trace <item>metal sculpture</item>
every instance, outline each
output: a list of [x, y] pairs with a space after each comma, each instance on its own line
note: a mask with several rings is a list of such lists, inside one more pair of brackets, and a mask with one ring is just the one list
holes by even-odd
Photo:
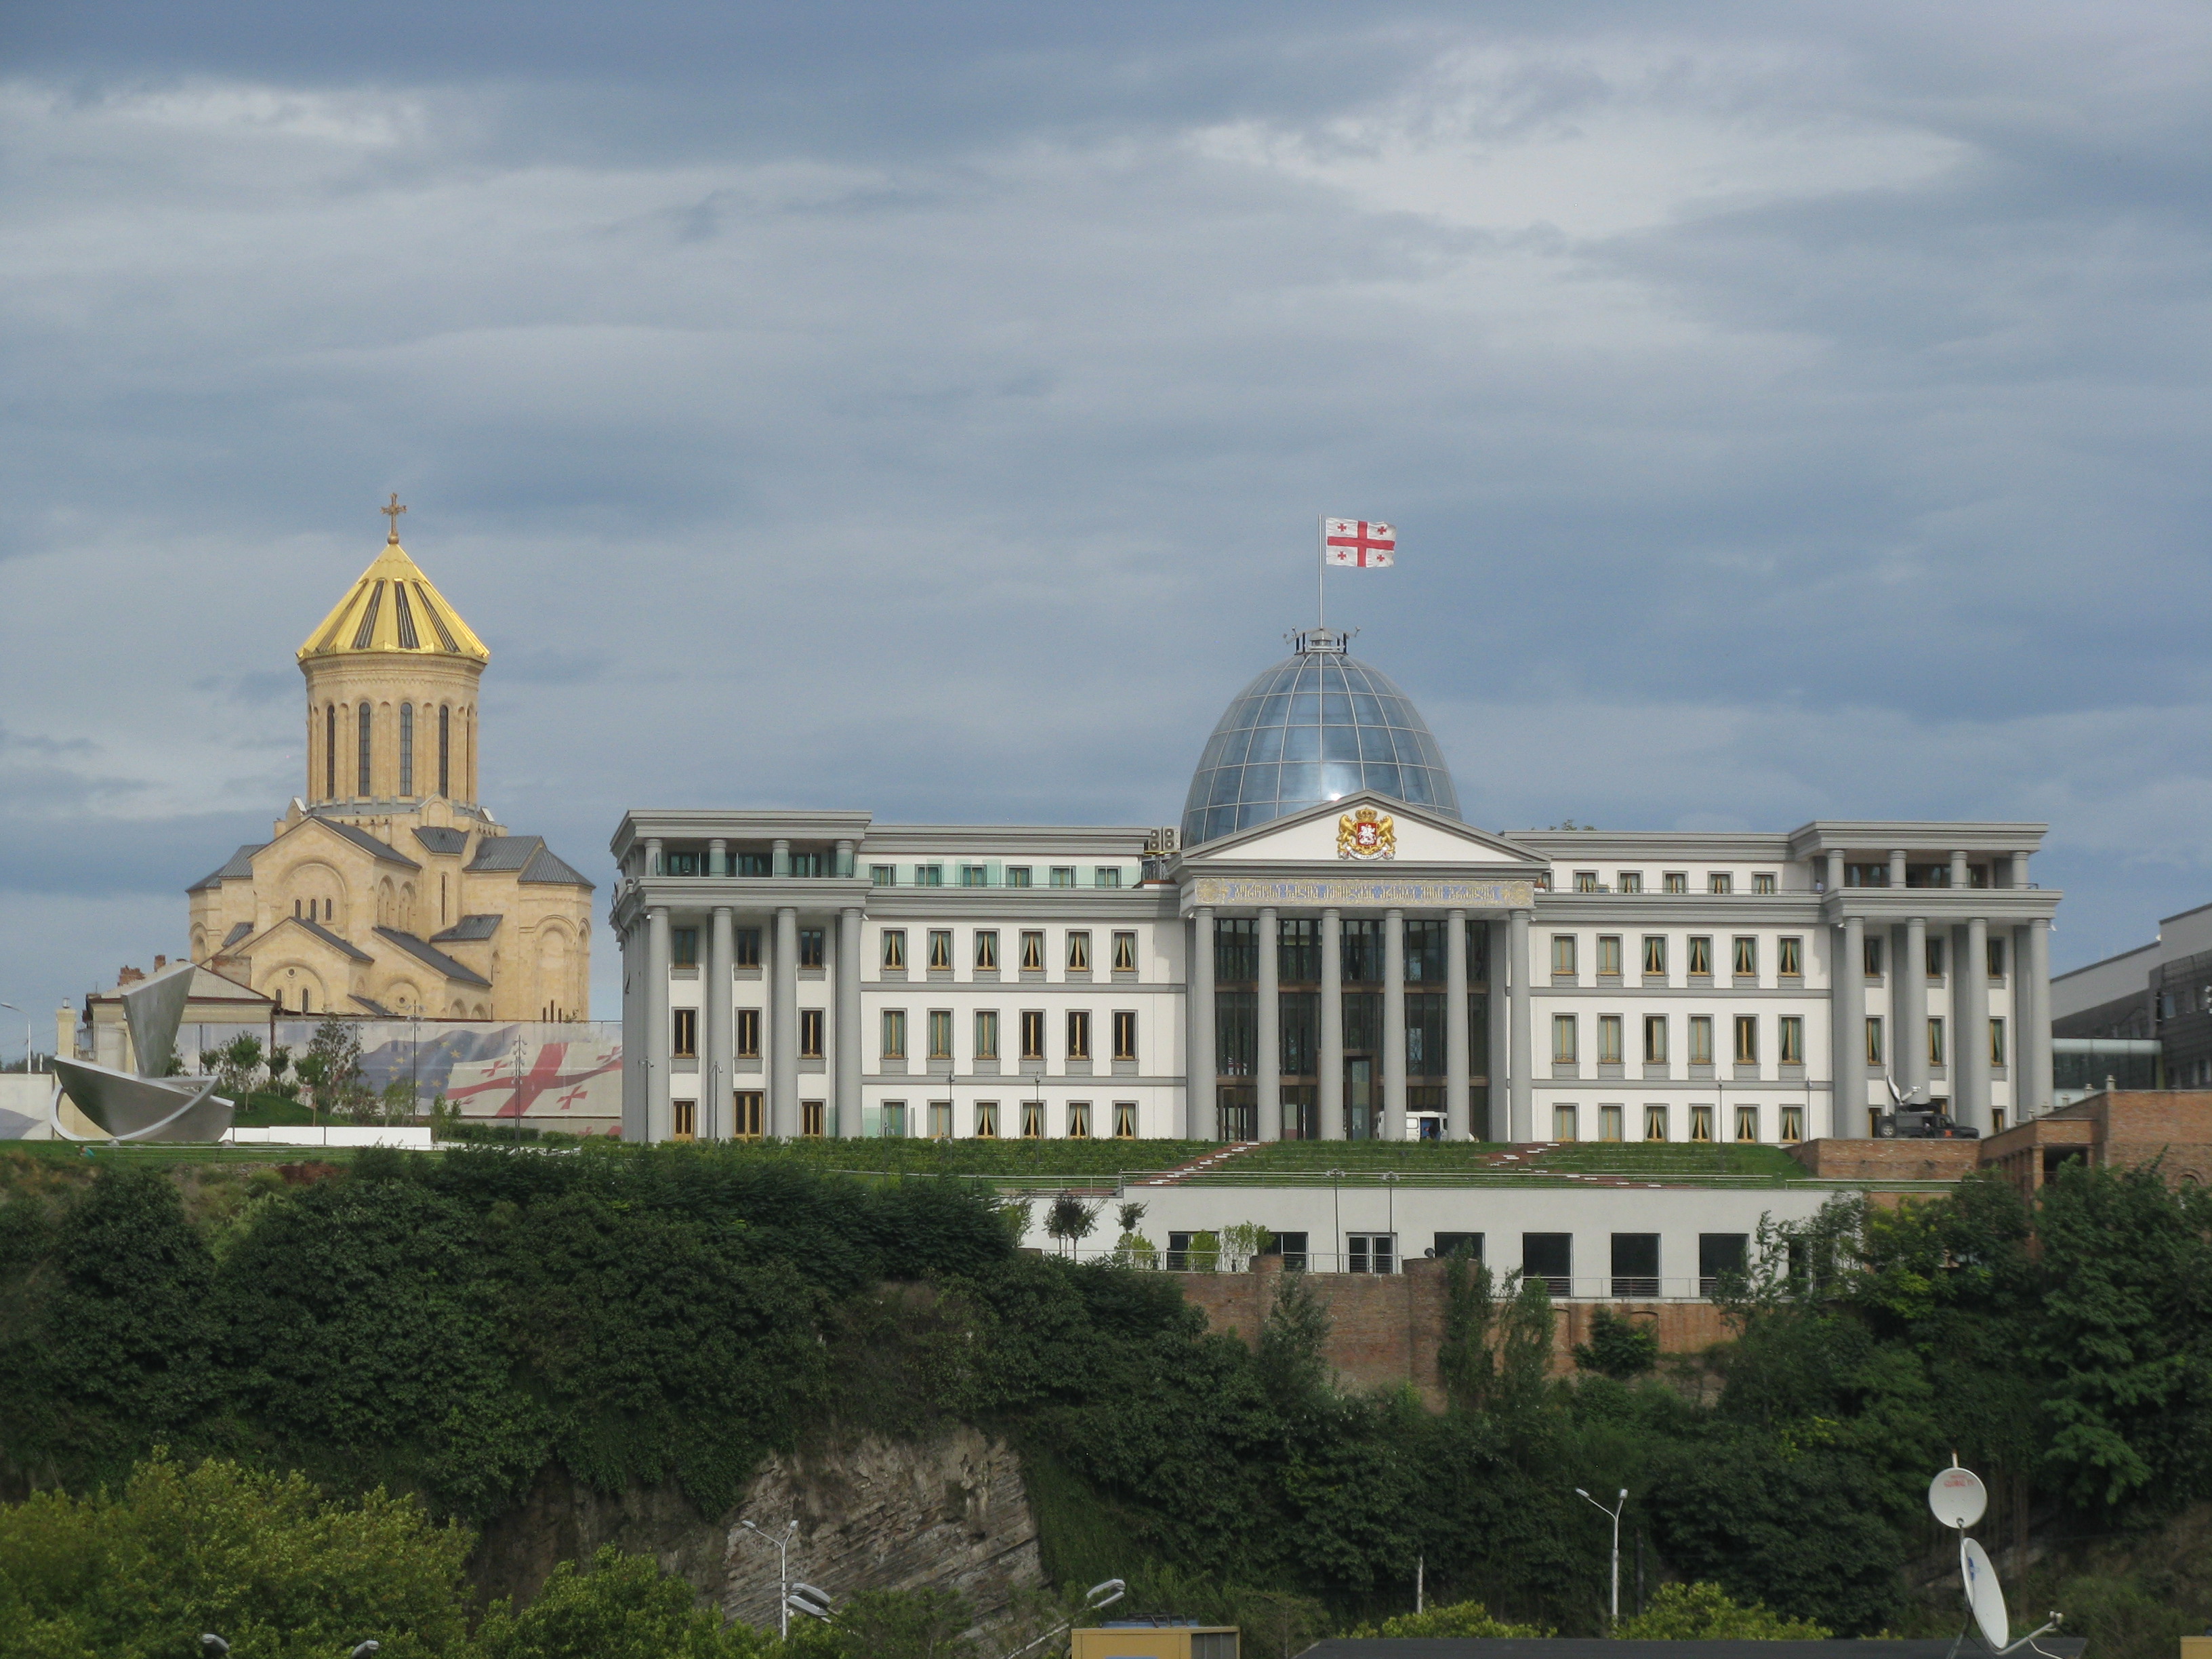
[[195, 965], [186, 962], [120, 994], [137, 1066], [135, 1073], [57, 1055], [51, 1062], [60, 1084], [51, 1109], [51, 1125], [57, 1137], [82, 1143], [94, 1138], [71, 1133], [60, 1119], [60, 1100], [64, 1094], [85, 1116], [117, 1142], [210, 1142], [221, 1140], [231, 1127], [235, 1103], [216, 1095], [214, 1079], [165, 1077], [174, 1054], [175, 1036], [189, 999]]

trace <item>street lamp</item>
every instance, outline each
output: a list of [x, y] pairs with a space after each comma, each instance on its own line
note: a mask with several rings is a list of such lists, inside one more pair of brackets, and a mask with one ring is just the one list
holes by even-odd
[[1613, 1535], [1611, 1558], [1611, 1589], [1609, 1628], [1618, 1623], [1620, 1578], [1620, 1518], [1628, 1494], [1626, 1488], [1620, 1489], [1616, 1505], [1609, 1510], [1583, 1488], [1575, 1488], [1576, 1494], [1602, 1513], [1609, 1516], [1613, 1522]]
[[0, 1006], [24, 1015], [26, 1018], [26, 1072], [29, 1073], [33, 1068], [33, 1026], [31, 1018], [27, 1012], [10, 1003], [0, 1002]]
[[[1085, 1592], [1083, 1604], [1085, 1610], [1095, 1612], [1121, 1601], [1126, 1594], [1126, 1585], [1123, 1580], [1115, 1577], [1093, 1585]], [[1035, 1638], [1006, 1656], [1006, 1659], [1018, 1659], [1020, 1656], [1073, 1629], [1073, 1619], [1069, 1619], [1044, 1634]]]
[[788, 1522], [786, 1530], [780, 1539], [748, 1520], [741, 1521], [742, 1527], [755, 1533], [777, 1549], [779, 1553], [779, 1591], [778, 1602], [780, 1638], [788, 1638], [791, 1587], [787, 1571], [787, 1549], [795, 1534], [799, 1523], [795, 1518]]

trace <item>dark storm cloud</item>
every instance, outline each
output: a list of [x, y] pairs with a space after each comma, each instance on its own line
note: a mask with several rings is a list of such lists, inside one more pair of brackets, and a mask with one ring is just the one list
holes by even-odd
[[2209, 24], [2185, 7], [1322, 6], [60, 7], [12, 7], [0, 53], [0, 663], [13, 748], [0, 835], [0, 919], [19, 942], [0, 998], [59, 995], [182, 938], [181, 884], [259, 835], [300, 784], [293, 648], [374, 551], [382, 492], [403, 492], [408, 545], [491, 645], [485, 774], [493, 806], [598, 877], [613, 819], [632, 803], [866, 805], [885, 817], [1174, 822], [1195, 751], [1222, 704], [1311, 612], [1313, 512], [1387, 513], [1407, 537], [1396, 571], [1339, 579], [1330, 604], [1430, 715], [1476, 822], [1787, 827], [1814, 815], [2049, 817], [2065, 963], [2116, 948], [2212, 887], [2205, 526]]

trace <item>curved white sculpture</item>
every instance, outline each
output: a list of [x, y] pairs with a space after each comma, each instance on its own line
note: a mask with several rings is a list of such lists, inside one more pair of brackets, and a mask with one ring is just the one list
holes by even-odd
[[188, 1000], [195, 965], [186, 962], [122, 994], [121, 999], [139, 1070], [137, 1075], [85, 1061], [55, 1057], [52, 1064], [60, 1084], [51, 1109], [52, 1129], [59, 1138], [82, 1142], [91, 1138], [71, 1133], [60, 1120], [59, 1103], [64, 1093], [84, 1115], [117, 1141], [209, 1142], [220, 1140], [231, 1127], [235, 1103], [216, 1095], [212, 1079], [164, 1078], [173, 1054], [175, 1035]]

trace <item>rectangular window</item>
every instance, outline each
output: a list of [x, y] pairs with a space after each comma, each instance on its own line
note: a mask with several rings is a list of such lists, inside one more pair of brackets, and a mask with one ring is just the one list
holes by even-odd
[[927, 1057], [933, 1060], [950, 1060], [953, 1056], [953, 1013], [948, 1010], [932, 1010], [927, 1014]]
[[739, 852], [735, 855], [736, 862], [735, 873], [741, 878], [766, 878], [773, 874], [773, 854], [766, 852]]
[[1553, 1016], [1553, 1060], [1556, 1064], [1573, 1064], [1578, 1057], [1577, 1018], [1570, 1013]]
[[2005, 1018], [1993, 1017], [1989, 1023], [1990, 1062], [1994, 1066], [2002, 1066], [2007, 1065]]
[[760, 1058], [761, 1010], [754, 1008], [741, 1008], [736, 1011], [735, 1051], [738, 1057], [753, 1059]]
[[1115, 1139], [1133, 1139], [1139, 1136], [1139, 1109], [1136, 1102], [1115, 1102], [1114, 1135]]
[[1870, 1016], [1866, 1018], [1864, 1047], [1866, 1063], [1870, 1066], [1881, 1066], [1884, 1063], [1884, 1042], [1881, 1016]]
[[825, 854], [819, 851], [803, 852], [794, 851], [788, 854], [790, 864], [790, 873], [793, 877], [807, 878], [820, 878], [824, 874]]
[[696, 1009], [683, 1008], [672, 1010], [672, 1055], [677, 1058], [697, 1058], [698, 1012]]
[[1042, 1060], [1045, 1057], [1045, 1014], [1043, 1011], [1030, 1010], [1020, 1013], [1021, 1058], [1025, 1060]]
[[1285, 986], [1317, 984], [1320, 975], [1319, 921], [1309, 919], [1285, 919], [1279, 921], [1278, 963], [1279, 985]]
[[1408, 984], [1440, 985], [1446, 978], [1447, 923], [1425, 921], [1407, 921], [1404, 925], [1404, 978]]
[[711, 873], [707, 867], [708, 854], [696, 851], [670, 851], [664, 854], [665, 874], [683, 877], [699, 877]]
[[978, 1010], [974, 1016], [974, 1058], [979, 1060], [996, 1060], [999, 1057], [999, 1013], [994, 1010]]
[[738, 927], [735, 933], [735, 965], [741, 969], [758, 969], [761, 965], [762, 930], [757, 927]]
[[1622, 894], [1641, 894], [1644, 890], [1643, 873], [1639, 871], [1623, 871], [1616, 872], [1616, 890]]
[[1572, 1254], [1572, 1235], [1565, 1233], [1525, 1233], [1523, 1238], [1522, 1270], [1526, 1278], [1540, 1280], [1553, 1297], [1565, 1297], [1571, 1293]]
[[1552, 973], [1555, 978], [1573, 978], [1577, 975], [1577, 938], [1571, 934], [1558, 934], [1552, 938]]
[[1732, 941], [1732, 973], [1734, 976], [1756, 978], [1758, 972], [1756, 938], [1737, 935]]
[[1597, 940], [1597, 972], [1600, 978], [1619, 978], [1622, 971], [1622, 956], [1621, 939], [1620, 936], [1600, 935]]
[[1692, 1015], [1688, 1021], [1689, 1050], [1688, 1063], [1693, 1066], [1711, 1066], [1713, 1062], [1713, 1021], [1711, 1016]]
[[1987, 939], [1987, 975], [1992, 981], [2002, 981], [2006, 971], [2005, 941], [1998, 937]]
[[1066, 955], [1066, 970], [1072, 973], [1089, 973], [1091, 935], [1088, 931], [1071, 930], [1067, 935]]
[[1714, 1139], [1713, 1107], [1710, 1104], [1692, 1104], [1690, 1109], [1690, 1139], [1693, 1142], [1711, 1143]]
[[824, 966], [825, 932], [823, 928], [801, 928], [797, 930], [799, 968], [819, 969]]
[[1025, 866], [1010, 866], [1006, 867], [1004, 873], [1005, 884], [1007, 887], [1026, 889], [1033, 885], [1031, 867]]
[[1384, 924], [1379, 921], [1346, 920], [1340, 923], [1340, 975], [1346, 983], [1380, 984], [1384, 978], [1382, 946]]
[[931, 1102], [928, 1108], [928, 1138], [934, 1139], [949, 1139], [952, 1134], [953, 1102]]
[[996, 1101], [978, 1101], [975, 1108], [975, 1137], [983, 1139], [994, 1139], [999, 1137], [999, 1106]]
[[1658, 1297], [1660, 1284], [1660, 1235], [1646, 1233], [1615, 1233], [1611, 1236], [1610, 1265], [1611, 1294], [1616, 1299], [1646, 1299]]
[[1878, 980], [1883, 975], [1883, 959], [1882, 939], [1877, 935], [1870, 933], [1864, 937], [1863, 944], [1863, 972], [1865, 978]]
[[1644, 1060], [1647, 1064], [1663, 1065], [1668, 1061], [1668, 1018], [1663, 1015], [1646, 1015], [1643, 1021], [1643, 1046]]
[[696, 1103], [693, 1099], [672, 1100], [672, 1138], [679, 1140], [690, 1140], [696, 1139]]
[[1666, 893], [1677, 895], [1686, 894], [1688, 890], [1687, 872], [1670, 872], [1663, 875], [1663, 890]]
[[1756, 1016], [1739, 1016], [1734, 1018], [1734, 1051], [1735, 1063], [1741, 1065], [1756, 1064], [1758, 1060], [1758, 1021]]
[[881, 1013], [880, 1029], [882, 1058], [888, 1060], [903, 1060], [906, 1056], [906, 1012], [902, 1010], [885, 1009]]
[[1029, 1101], [1022, 1103], [1022, 1135], [1027, 1139], [1040, 1139], [1044, 1137], [1044, 1103], [1041, 1101]]
[[973, 966], [976, 971], [995, 973], [998, 969], [998, 949], [999, 935], [996, 930], [978, 929], [974, 935]]
[[941, 971], [949, 972], [952, 966], [952, 932], [948, 929], [930, 929], [927, 935], [927, 968], [933, 972]]
[[1023, 972], [1042, 973], [1044, 967], [1044, 935], [1042, 931], [1024, 930], [1020, 936], [1020, 968]]
[[1600, 1109], [1600, 1139], [1603, 1141], [1620, 1142], [1625, 1139], [1625, 1108], [1619, 1104], [1601, 1104]]
[[960, 885], [964, 888], [981, 888], [988, 885], [988, 869], [987, 866], [975, 864], [963, 864], [960, 867]]
[[1802, 978], [1802, 939], [1796, 936], [1785, 936], [1778, 939], [1778, 975], [1785, 978]]
[[1728, 895], [1733, 892], [1732, 876], [1729, 872], [1715, 872], [1708, 874], [1708, 893], [1713, 895]]
[[1584, 893], [1601, 891], [1596, 871], [1576, 871], [1573, 876], [1573, 890]]
[[1663, 978], [1667, 973], [1667, 938], [1662, 935], [1645, 935], [1642, 942], [1642, 973], [1646, 975]]
[[764, 1093], [759, 1091], [735, 1091], [732, 1094], [732, 1136], [741, 1139], [759, 1139], [763, 1136]]
[[1782, 1016], [1778, 1020], [1778, 1059], [1780, 1064], [1802, 1066], [1804, 1062], [1803, 1041], [1803, 1018], [1797, 1016]]
[[1112, 935], [1112, 971], [1118, 975], [1135, 973], [1137, 968], [1136, 950], [1136, 935], [1133, 932], [1118, 931]]
[[915, 868], [915, 885], [919, 887], [940, 888], [943, 884], [943, 866], [939, 864], [916, 864]]
[[1943, 1066], [1948, 1064], [1945, 1048], [1945, 1019], [1941, 1017], [1929, 1017], [1927, 1021], [1927, 1036], [1929, 1061], [1931, 1066]]
[[1771, 872], [1755, 872], [1753, 876], [1753, 893], [1760, 895], [1772, 895], [1778, 891], [1777, 876]]
[[1740, 1233], [1700, 1233], [1698, 1242], [1699, 1295], [1709, 1297], [1716, 1293], [1723, 1279], [1741, 1279], [1747, 1271], [1749, 1235]]
[[800, 1135], [805, 1138], [819, 1139], [824, 1136], [825, 1103], [820, 1100], [802, 1101], [800, 1109]]
[[1734, 1109], [1735, 1130], [1734, 1139], [1741, 1143], [1756, 1143], [1759, 1140], [1759, 1108], [1754, 1105], [1739, 1105]]
[[803, 1059], [819, 1059], [823, 1058], [824, 1011], [820, 1009], [803, 1009], [799, 1012], [799, 1054]]
[[903, 929], [884, 929], [881, 936], [881, 966], [884, 971], [903, 973], [906, 966], [906, 935]]
[[873, 886], [889, 888], [896, 885], [896, 866], [889, 864], [872, 864], [870, 867], [871, 882]]
[[1668, 1120], [1668, 1109], [1666, 1105], [1659, 1103], [1647, 1103], [1644, 1109], [1644, 1139], [1647, 1141], [1667, 1141], [1669, 1138]]
[[1780, 1109], [1780, 1139], [1784, 1143], [1796, 1143], [1804, 1139], [1804, 1107], [1786, 1105]]
[[1134, 1061], [1138, 1057], [1138, 1016], [1135, 1011], [1115, 1011], [1113, 1017], [1113, 1058], [1117, 1061]]
[[1945, 942], [1941, 937], [1929, 937], [1925, 940], [1926, 976], [1931, 980], [1942, 980], [1945, 974]]
[[1623, 1020], [1620, 1015], [1600, 1015], [1597, 1021], [1598, 1045], [1597, 1060], [1600, 1064], [1618, 1066], [1623, 1063]]
[[1066, 1057], [1071, 1060], [1088, 1060], [1091, 1056], [1091, 1015], [1088, 1011], [1070, 1010], [1066, 1016]]
[[1711, 976], [1712, 942], [1710, 936], [1692, 935], [1687, 939], [1687, 974], [1693, 978]]
[[1562, 1103], [1553, 1106], [1553, 1139], [1564, 1142], [1573, 1142], [1578, 1139], [1578, 1111], [1576, 1104]]
[[1845, 864], [1845, 887], [1868, 888], [1885, 887], [1888, 885], [1889, 867], [1886, 862]]
[[1118, 889], [1122, 884], [1122, 869], [1117, 866], [1097, 866], [1094, 872], [1094, 886], [1102, 889]]
[[1086, 1102], [1070, 1102], [1067, 1107], [1066, 1139], [1091, 1139], [1091, 1113], [1090, 1103]]
[[1358, 1233], [1346, 1235], [1346, 1271], [1354, 1273], [1389, 1274], [1395, 1271], [1395, 1235], [1389, 1233]]
[[1258, 978], [1257, 921], [1224, 918], [1215, 921], [1212, 927], [1214, 975], [1217, 986], [1254, 984]]
[[1073, 888], [1076, 884], [1076, 869], [1073, 866], [1052, 866], [1050, 872], [1050, 885], [1054, 888]]
[[697, 927], [672, 927], [670, 933], [672, 966], [682, 968], [696, 968], [698, 964], [698, 931]]

